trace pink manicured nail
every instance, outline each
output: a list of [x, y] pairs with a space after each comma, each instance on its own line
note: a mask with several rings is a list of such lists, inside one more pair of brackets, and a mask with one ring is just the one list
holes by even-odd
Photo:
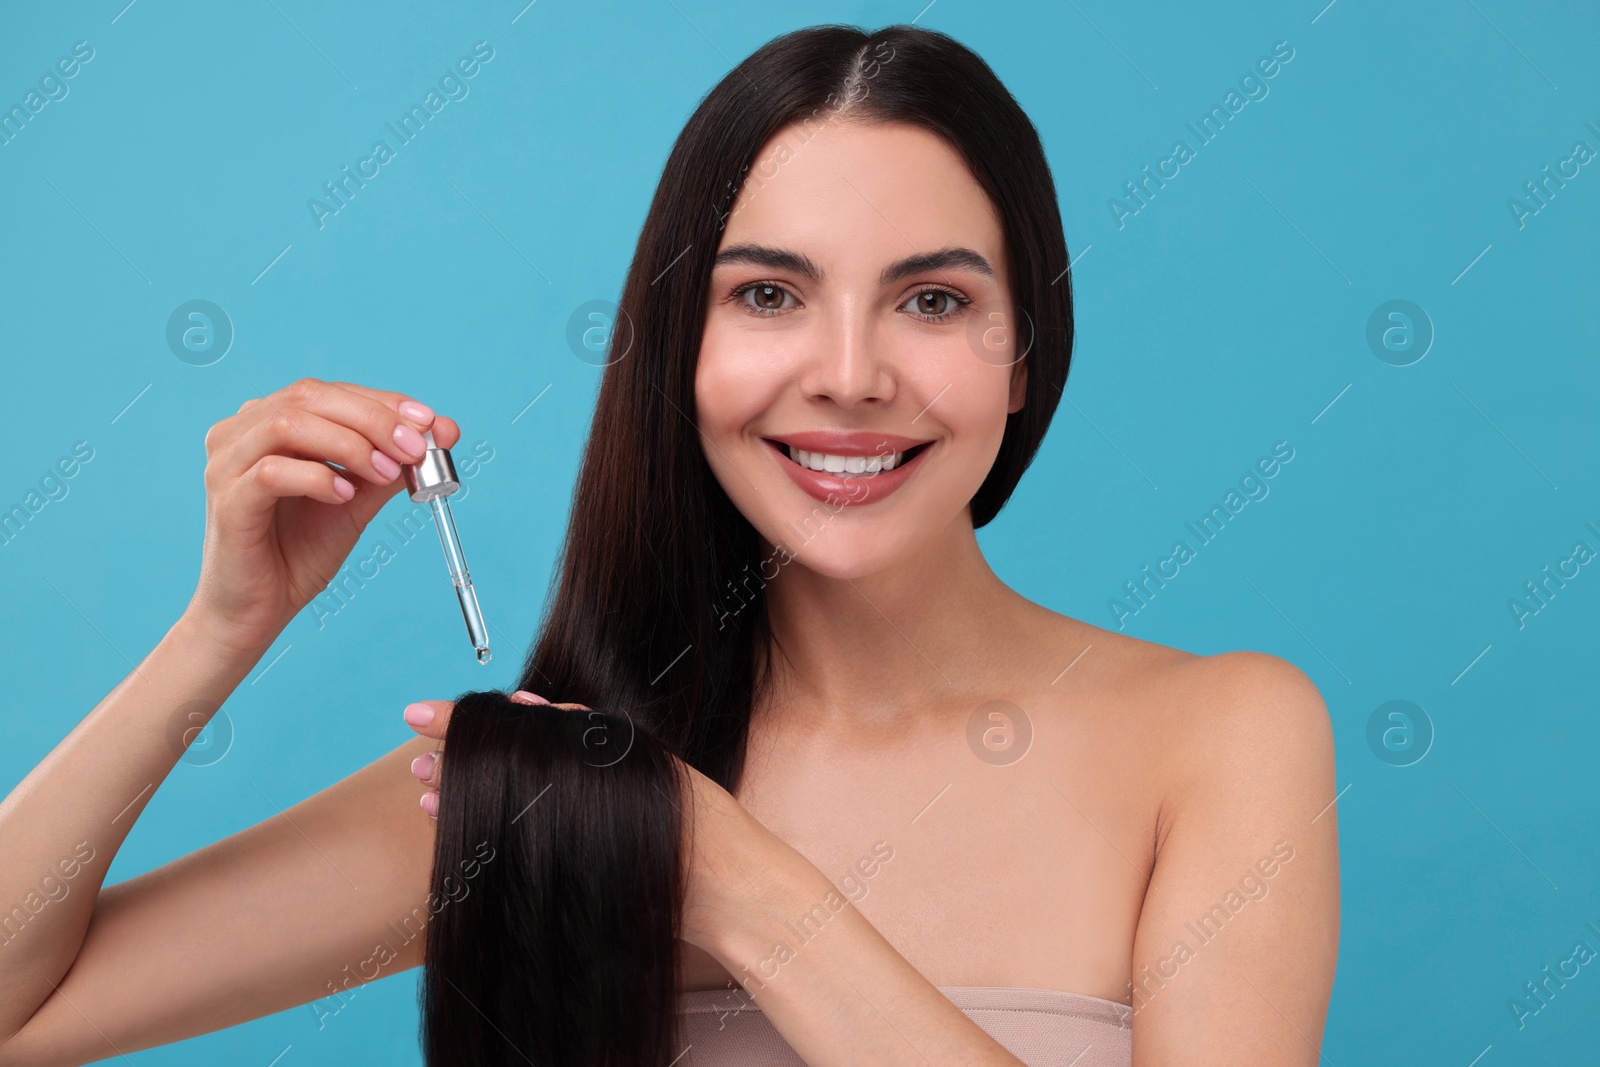
[[402, 424], [396, 426], [393, 432], [393, 438], [398, 446], [407, 454], [420, 457], [426, 451], [426, 443], [422, 435], [410, 427]]
[[547, 705], [551, 702], [542, 697], [525, 690], [517, 690], [512, 694], [511, 699], [518, 702], [526, 703], [536, 705]]
[[437, 757], [437, 753], [427, 753], [413, 760], [411, 766], [412, 773], [420, 780], [426, 782], [431, 778]]
[[375, 470], [383, 477], [387, 479], [392, 479], [400, 473], [400, 465], [385, 453], [378, 450], [373, 450], [371, 458], [371, 462]]
[[333, 482], [336, 493], [345, 500], [352, 499], [356, 492], [355, 487], [348, 481], [340, 476], [335, 476]]
[[435, 416], [431, 408], [413, 400], [405, 400], [398, 405], [399, 412], [415, 422], [426, 424]]
[[431, 791], [422, 795], [420, 805], [427, 814], [431, 817], [437, 818], [438, 806], [438, 794]]
[[420, 727], [425, 726], [432, 722], [435, 716], [435, 709], [429, 704], [419, 702], [408, 705], [404, 710], [403, 719], [410, 725]]

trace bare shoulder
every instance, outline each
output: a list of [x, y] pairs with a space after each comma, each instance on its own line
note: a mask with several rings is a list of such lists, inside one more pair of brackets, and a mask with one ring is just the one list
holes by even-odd
[[1035, 606], [1047, 646], [1060, 650], [1062, 666], [1047, 688], [1101, 721], [1125, 742], [1163, 797], [1168, 811], [1182, 801], [1198, 801], [1209, 792], [1244, 794], [1265, 788], [1282, 791], [1277, 804], [1296, 804], [1318, 798], [1313, 814], [1333, 797], [1321, 795], [1333, 780], [1333, 734], [1326, 705], [1317, 687], [1302, 670], [1284, 658], [1248, 649], [1206, 656], [1112, 631]]
[[1206, 657], [1090, 624], [1029, 601], [1027, 628], [1036, 637], [1037, 650], [1029, 653], [1052, 664], [1045, 688], [1063, 702], [1090, 716], [1102, 716], [1114, 722], [1118, 731], [1140, 731], [1165, 727], [1161, 720], [1173, 696], [1185, 686], [1186, 670]]
[[1220, 794], [1238, 801], [1269, 801], [1300, 807], [1315, 803], [1307, 818], [1332, 799], [1334, 744], [1330, 719], [1322, 695], [1306, 674], [1286, 659], [1255, 651], [1236, 651], [1192, 660], [1175, 669], [1170, 680], [1172, 698], [1161, 714], [1179, 758], [1171, 763], [1170, 794], [1177, 800], [1195, 800]]

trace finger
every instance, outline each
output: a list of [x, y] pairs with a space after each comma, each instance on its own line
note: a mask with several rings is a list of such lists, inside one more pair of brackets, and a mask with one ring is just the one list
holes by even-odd
[[422, 755], [413, 760], [411, 767], [412, 773], [424, 784], [434, 788], [438, 788], [439, 770], [442, 760], [442, 753], [436, 750]]
[[402, 462], [388, 453], [401, 451], [395, 444], [388, 451], [376, 448], [366, 434], [335, 420], [302, 408], [288, 407], [264, 417], [226, 449], [210, 459], [213, 476], [228, 479], [234, 471], [241, 471], [263, 456], [276, 454], [337, 464], [350, 474], [380, 488], [399, 488]]
[[306, 376], [268, 395], [245, 400], [235, 415], [214, 425], [207, 436], [207, 451], [227, 446], [265, 417], [288, 408], [306, 408], [365, 431], [380, 431], [367, 434], [377, 443], [389, 440], [394, 426], [403, 423], [420, 432], [429, 428], [435, 418], [429, 408], [404, 394], [371, 389], [351, 383], [323, 381]]
[[204, 442], [208, 456], [231, 443], [237, 436], [254, 423], [255, 416], [251, 409], [262, 403], [262, 398], [252, 397], [244, 400], [234, 415], [214, 423], [207, 432]]
[[432, 413], [432, 409], [403, 393], [373, 389], [353, 383], [339, 381], [328, 383], [370, 400], [391, 414], [398, 414], [401, 420], [408, 423], [420, 432], [431, 428], [437, 447], [452, 449], [461, 439], [461, 430], [454, 419]]
[[545, 705], [564, 710], [583, 710], [588, 711], [592, 709], [585, 705], [574, 703], [552, 703], [544, 698], [525, 690], [518, 690], [508, 698], [515, 702], [533, 705]]
[[241, 428], [220, 435], [210, 446], [226, 451], [239, 446], [261, 423], [276, 427], [278, 437], [286, 437], [299, 413], [310, 413], [353, 431], [369, 443], [360, 452], [362, 458], [376, 450], [398, 465], [418, 461], [426, 447], [421, 433], [435, 423], [433, 408], [396, 393], [382, 400], [361, 387], [303, 378], [241, 410], [236, 418]]
[[453, 701], [435, 700], [437, 701], [421, 701], [410, 704], [404, 709], [403, 717], [407, 724], [419, 734], [439, 740], [444, 739], [453, 707]]
[[336, 505], [344, 504], [354, 497], [357, 490], [354, 484], [323, 463], [277, 455], [267, 455], [260, 458], [229, 490], [242, 498], [245, 507], [222, 509], [224, 514], [250, 516], [273, 507], [279, 498], [301, 496]]
[[461, 432], [458, 424], [452, 419], [446, 416], [436, 416], [431, 426], [437, 447], [449, 449], [455, 447], [461, 439]]

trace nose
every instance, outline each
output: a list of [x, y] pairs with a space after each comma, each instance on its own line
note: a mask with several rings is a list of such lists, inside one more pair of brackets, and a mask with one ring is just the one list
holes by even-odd
[[891, 355], [874, 332], [872, 324], [867, 316], [847, 306], [840, 310], [814, 339], [801, 379], [801, 389], [807, 399], [828, 398], [841, 407], [852, 408], [861, 404], [881, 404], [893, 399], [896, 383]]

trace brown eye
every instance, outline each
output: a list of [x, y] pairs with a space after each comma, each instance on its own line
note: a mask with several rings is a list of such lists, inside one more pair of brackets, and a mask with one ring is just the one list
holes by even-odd
[[953, 291], [940, 288], [932, 288], [920, 291], [904, 306], [926, 321], [935, 322], [948, 321], [958, 315], [970, 300]]
[[[739, 287], [730, 294], [748, 313], [759, 316], [774, 315], [784, 310], [784, 299], [793, 295], [784, 287], [769, 283], [753, 283]], [[746, 299], [747, 295], [754, 299]]]

